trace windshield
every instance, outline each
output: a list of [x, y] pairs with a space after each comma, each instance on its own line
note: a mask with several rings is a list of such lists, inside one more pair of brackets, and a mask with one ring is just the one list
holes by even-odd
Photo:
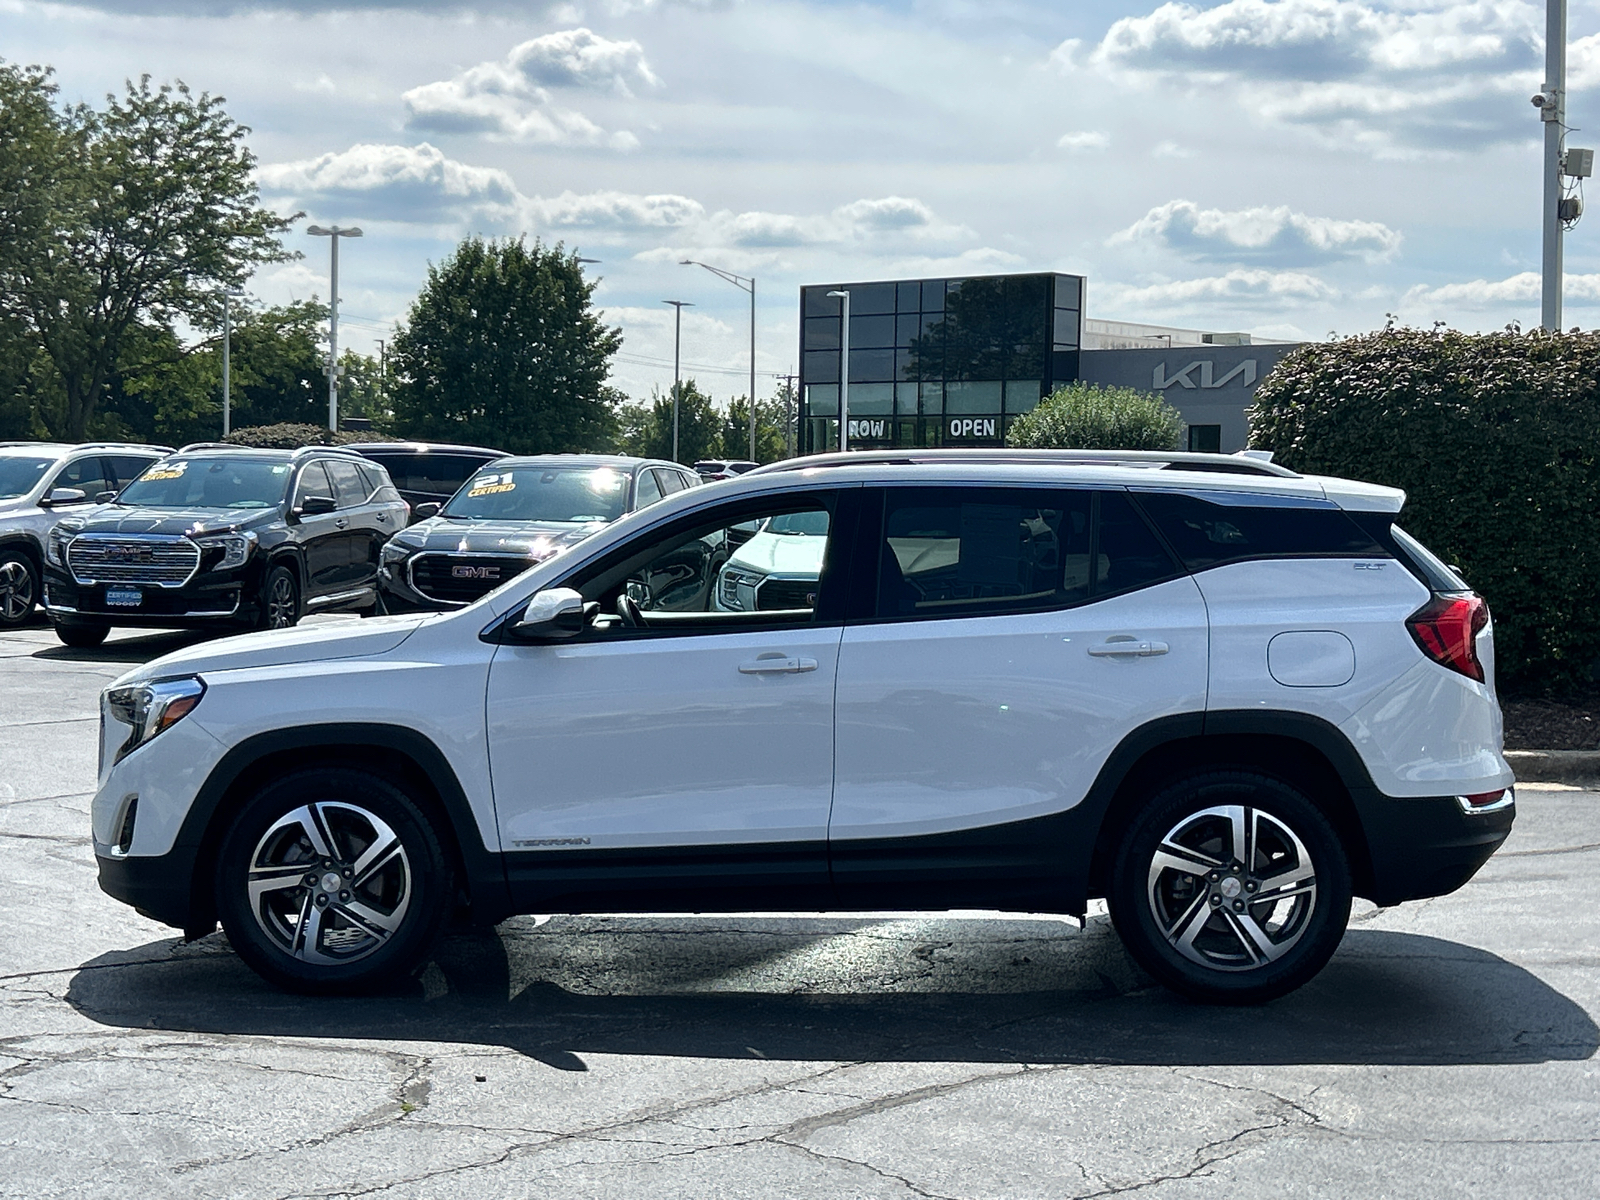
[[829, 529], [829, 514], [825, 511], [815, 510], [775, 516], [769, 519], [765, 527], [765, 532], [798, 536], [827, 536]]
[[291, 470], [289, 462], [246, 458], [189, 458], [163, 460], [154, 464], [120, 494], [116, 502], [120, 506], [175, 508], [262, 509], [276, 506], [282, 501]]
[[57, 460], [53, 458], [44, 458], [29, 456], [0, 456], [0, 500], [15, 498], [29, 493], [48, 468]]
[[526, 466], [480, 472], [448, 502], [441, 515], [451, 519], [498, 519], [571, 523], [612, 522], [626, 511], [628, 475], [608, 467], [555, 467]]

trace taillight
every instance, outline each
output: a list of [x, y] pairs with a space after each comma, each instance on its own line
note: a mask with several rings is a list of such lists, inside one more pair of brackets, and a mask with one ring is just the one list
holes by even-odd
[[1475, 594], [1435, 597], [1407, 619], [1407, 627], [1424, 654], [1437, 663], [1480, 682], [1485, 681], [1485, 673], [1476, 653], [1476, 636], [1488, 624], [1489, 612], [1486, 602]]

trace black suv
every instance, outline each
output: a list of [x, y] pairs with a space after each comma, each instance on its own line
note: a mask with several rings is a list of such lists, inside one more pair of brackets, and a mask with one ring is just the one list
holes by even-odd
[[382, 467], [344, 449], [312, 447], [294, 451], [246, 449], [220, 444], [197, 444], [157, 461], [108, 504], [61, 520], [50, 533], [46, 546], [45, 605], [59, 638], [70, 646], [94, 646], [115, 626], [280, 628], [292, 625], [307, 611], [374, 610], [379, 552], [394, 531], [404, 527], [409, 511]]
[[379, 588], [385, 611], [451, 610], [473, 602], [525, 570], [585, 538], [612, 521], [701, 482], [693, 471], [674, 463], [623, 456], [559, 454], [505, 458], [484, 467], [441, 508], [433, 504], [418, 511], [419, 522], [388, 543], [382, 553]]
[[440, 443], [414, 442], [349, 444], [346, 448], [384, 466], [401, 497], [414, 509], [426, 503], [443, 504], [485, 464], [507, 456], [504, 451], [481, 447]]

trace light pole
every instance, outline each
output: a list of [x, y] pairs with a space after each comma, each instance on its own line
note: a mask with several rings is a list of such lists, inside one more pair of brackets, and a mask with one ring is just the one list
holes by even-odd
[[231, 365], [230, 361], [231, 343], [231, 319], [230, 300], [243, 297], [244, 293], [238, 290], [226, 289], [222, 291], [224, 336], [222, 346], [222, 380], [223, 420], [222, 435], [225, 439], [231, 431]]
[[698, 265], [750, 294], [750, 360], [749, 369], [750, 377], [749, 400], [749, 457], [752, 462], [756, 460], [756, 283], [755, 277], [746, 277], [694, 260], [681, 260], [680, 265]]
[[307, 228], [308, 235], [329, 237], [331, 247], [330, 348], [328, 369], [329, 381], [329, 429], [336, 433], [338, 426], [338, 395], [337, 391], [338, 363], [338, 248], [339, 238], [364, 236], [360, 227], [342, 228], [338, 226], [325, 227], [313, 225]]
[[679, 421], [681, 322], [681, 308], [687, 306], [693, 306], [692, 302], [676, 300], [668, 300], [662, 302], [674, 306], [675, 310], [674, 369], [674, 380], [672, 396], [673, 426], [672, 455], [673, 462], [679, 459]]
[[1534, 98], [1544, 124], [1541, 325], [1547, 331], [1559, 331], [1562, 318], [1563, 262], [1562, 225], [1560, 210], [1562, 196], [1561, 146], [1565, 125], [1566, 0], [1547, 0], [1546, 69], [1542, 94]]
[[848, 359], [850, 342], [849, 331], [850, 297], [848, 290], [835, 290], [827, 293], [828, 296], [841, 298], [841, 342], [839, 384], [840, 426], [840, 451], [848, 451]]

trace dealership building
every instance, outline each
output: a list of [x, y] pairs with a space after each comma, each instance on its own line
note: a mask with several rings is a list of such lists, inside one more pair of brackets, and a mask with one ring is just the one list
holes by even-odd
[[1159, 394], [1181, 412], [1189, 449], [1229, 452], [1246, 446], [1246, 411], [1258, 382], [1296, 343], [1263, 343], [1247, 334], [1205, 331], [1085, 318], [1086, 278], [1074, 274], [1042, 273], [815, 285], [801, 288], [799, 453], [837, 449], [839, 443], [842, 304], [837, 292], [849, 292], [848, 431], [851, 448], [1002, 445], [1009, 425], [1062, 383], [1077, 381], [1130, 386]]

